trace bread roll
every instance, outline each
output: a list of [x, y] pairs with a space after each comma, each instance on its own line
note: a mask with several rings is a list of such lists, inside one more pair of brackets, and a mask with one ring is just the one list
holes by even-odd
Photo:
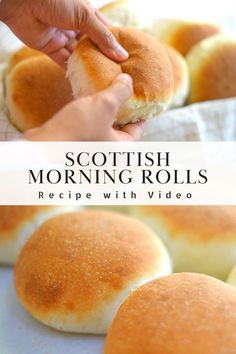
[[153, 35], [156, 39], [169, 45], [173, 47], [183, 55], [185, 56], [193, 46], [202, 40], [215, 34], [220, 32], [220, 29], [215, 24], [189, 22], [184, 20], [172, 19], [157, 19], [150, 28], [146, 29], [146, 31]]
[[232, 286], [236, 288], [236, 266], [234, 266], [234, 267], [231, 271], [227, 279], [227, 283]]
[[22, 131], [39, 126], [48, 120], [64, 106], [72, 100], [71, 88], [69, 82], [65, 77], [64, 70], [46, 56], [43, 55], [30, 58], [19, 62], [10, 72], [6, 80], [6, 102], [12, 124], [19, 130]]
[[116, 1], [113, 1], [103, 6], [98, 10], [103, 14], [110, 20], [113, 25], [118, 26], [138, 27], [139, 25], [139, 20], [137, 16], [132, 8], [130, 1], [126, 0], [120, 0]]
[[183, 56], [173, 48], [165, 44], [165, 48], [169, 57], [172, 66], [174, 78], [174, 88], [173, 97], [170, 106], [172, 108], [183, 106], [188, 96], [189, 92], [189, 76], [187, 64]]
[[14, 264], [19, 253], [22, 247], [26, 241], [32, 234], [37, 228], [40, 225], [46, 220], [53, 216], [67, 211], [73, 209], [67, 207], [45, 206], [0, 206], [0, 264]]
[[236, 207], [232, 206], [145, 206], [141, 207], [132, 207], [132, 213], [153, 228], [153, 229], [165, 243], [173, 259], [174, 269], [177, 272], [187, 271], [192, 272], [203, 273], [225, 280], [236, 261]]
[[157, 279], [141, 287], [132, 293], [120, 308], [108, 334], [103, 354], [221, 354], [236, 353], [236, 290], [224, 283], [209, 276], [187, 273], [179, 273]]
[[22, 61], [28, 59], [40, 56], [42, 56], [46, 57], [46, 55], [41, 52], [30, 48], [26, 46], [24, 46], [11, 56], [8, 65], [7, 74], [9, 74], [16, 65]]
[[117, 63], [105, 56], [92, 42], [88, 37], [84, 36], [77, 46], [68, 63], [68, 75], [72, 84], [73, 92], [76, 97], [93, 94], [107, 88], [119, 74], [123, 72], [131, 75], [134, 81], [134, 95], [120, 110], [117, 117], [117, 123], [124, 124], [137, 121], [141, 119], [148, 119], [159, 114], [167, 108], [172, 98], [174, 85], [172, 67], [166, 51], [163, 46], [156, 41], [150, 36], [136, 29], [126, 28], [113, 28], [112, 31], [118, 40], [129, 53], [129, 58], [125, 62]]
[[137, 220], [119, 214], [102, 211], [87, 211], [67, 214], [53, 218], [42, 225], [27, 242], [18, 259], [15, 269], [15, 287], [21, 303], [35, 318], [44, 323], [59, 330], [70, 332], [102, 334], [106, 333], [120, 305], [132, 290], [152, 279], [171, 272], [170, 260], [164, 247], [152, 231]]
[[190, 95], [187, 102], [191, 103], [212, 100], [227, 98], [236, 96], [236, 41], [228, 38], [222, 35], [216, 35], [199, 43], [199, 44], [193, 47], [186, 58], [188, 64], [191, 83]]

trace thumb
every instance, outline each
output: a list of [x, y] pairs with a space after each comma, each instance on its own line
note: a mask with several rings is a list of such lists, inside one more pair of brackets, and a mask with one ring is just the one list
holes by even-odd
[[125, 74], [120, 74], [113, 82], [111, 86], [105, 90], [96, 95], [99, 102], [102, 106], [102, 110], [104, 111], [104, 116], [108, 117], [113, 123], [114, 117], [118, 112], [120, 108], [133, 94], [133, 83], [132, 79], [129, 75]]
[[94, 12], [90, 17], [88, 22], [84, 30], [83, 30], [105, 55], [112, 59], [116, 61], [125, 61], [128, 57], [128, 53], [118, 42], [113, 34], [96, 15]]

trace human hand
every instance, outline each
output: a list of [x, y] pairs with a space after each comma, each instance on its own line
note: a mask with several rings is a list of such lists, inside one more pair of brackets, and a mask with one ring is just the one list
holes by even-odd
[[120, 45], [107, 27], [109, 21], [86, 0], [3, 0], [0, 4], [0, 20], [6, 23], [13, 32], [28, 46], [41, 51], [50, 56], [52, 59], [65, 68], [66, 62], [74, 48], [76, 41], [82, 34], [86, 33], [105, 55], [116, 61], [121, 61], [128, 58], [128, 53]]
[[133, 94], [133, 87], [131, 77], [125, 74], [120, 74], [109, 88], [97, 94], [78, 99], [70, 103], [65, 107], [51, 119], [42, 126], [38, 128], [32, 129], [26, 132], [23, 137], [28, 140], [41, 141], [135, 141], [141, 138], [144, 128], [144, 123], [129, 124], [121, 128], [114, 127], [115, 118], [120, 108]]

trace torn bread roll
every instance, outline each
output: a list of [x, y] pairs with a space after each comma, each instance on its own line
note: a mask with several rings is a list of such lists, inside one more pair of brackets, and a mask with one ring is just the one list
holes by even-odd
[[40, 56], [32, 57], [21, 61], [16, 65], [15, 65], [6, 77], [6, 104], [9, 112], [10, 120], [12, 123], [18, 130], [23, 132], [29, 129], [37, 127], [43, 124], [68, 103], [73, 100], [70, 83], [65, 77], [65, 73], [61, 67], [60, 67], [44, 54]]
[[173, 47], [184, 56], [186, 55], [193, 46], [199, 42], [204, 39], [220, 32], [220, 30], [218, 26], [214, 24], [189, 22], [184, 20], [172, 19], [157, 19], [146, 31], [155, 37], [156, 39]]
[[76, 209], [72, 207], [43, 206], [0, 206], [0, 264], [4, 264], [9, 265], [14, 264], [19, 253], [21, 249], [26, 241], [33, 233], [43, 222], [56, 215], [69, 211]]
[[236, 206], [138, 206], [131, 209], [132, 214], [150, 226], [159, 236], [163, 240], [173, 259], [174, 271], [179, 272], [185, 271], [203, 273], [225, 280], [232, 268], [236, 263]]
[[81, 333], [91, 333], [102, 334], [106, 333], [120, 305], [132, 290], [150, 280], [171, 272], [171, 265], [169, 257], [164, 247], [153, 232], [139, 221], [116, 213], [86, 210], [76, 213], [69, 213], [51, 219], [43, 224], [28, 241], [19, 256], [15, 269], [15, 286], [20, 302], [35, 318], [47, 325], [62, 331]]
[[141, 287], [130, 294], [126, 301], [122, 304], [110, 329], [105, 344], [104, 354], [204, 354], [236, 353], [236, 335], [235, 331], [236, 321], [236, 290], [223, 282], [209, 276], [187, 273], [179, 273], [157, 279]]
[[138, 27], [139, 25], [139, 20], [137, 15], [135, 14], [134, 7], [129, 0], [119, 0], [117, 1], [113, 1], [101, 7], [99, 10], [114, 26], [134, 27]]
[[236, 96], [236, 41], [225, 36], [221, 35], [216, 35], [199, 43], [199, 44], [193, 47], [186, 58], [188, 64], [191, 84], [189, 97], [188, 99], [188, 103], [192, 103], [227, 98]]
[[153, 117], [166, 110], [172, 99], [174, 86], [172, 67], [167, 53], [164, 47], [153, 38], [140, 30], [128, 28], [113, 28], [111, 30], [121, 44], [129, 53], [129, 58], [125, 61], [121, 63], [114, 62], [103, 54], [86, 35], [80, 41], [68, 62], [68, 74], [73, 90], [74, 96], [79, 97], [94, 94], [108, 87], [114, 80], [121, 72], [129, 74], [133, 78], [134, 86], [134, 94], [132, 98], [122, 106], [117, 116], [116, 122], [121, 125], [137, 121], [141, 119], [145, 120]]

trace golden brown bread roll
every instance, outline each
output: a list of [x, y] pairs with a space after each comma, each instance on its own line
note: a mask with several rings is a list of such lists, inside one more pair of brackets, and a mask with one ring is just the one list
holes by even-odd
[[165, 48], [169, 57], [172, 66], [174, 79], [174, 88], [173, 97], [170, 106], [172, 108], [183, 106], [188, 96], [189, 92], [189, 78], [188, 67], [185, 58], [178, 52], [173, 48], [165, 44]]
[[172, 19], [158, 19], [150, 28], [146, 29], [149, 33], [153, 35], [156, 39], [169, 45], [173, 47], [183, 55], [185, 56], [193, 46], [199, 42], [204, 39], [220, 32], [220, 30], [218, 26], [214, 24], [189, 22], [184, 20]]
[[119, 214], [103, 211], [87, 211], [75, 213], [69, 213], [51, 219], [43, 224], [28, 241], [21, 252], [15, 267], [15, 286], [20, 302], [35, 318], [50, 326], [63, 331], [83, 333], [106, 333], [119, 306], [132, 290], [152, 279], [156, 278], [164, 274], [169, 274], [171, 270], [170, 260], [164, 247], [153, 232], [137, 220]]
[[156, 232], [166, 245], [172, 257], [174, 265], [174, 270], [177, 272], [188, 271], [192, 272], [203, 273], [225, 280], [236, 261], [236, 254], [235, 250], [236, 240], [236, 206], [141, 206], [139, 207], [132, 207], [131, 211], [134, 216], [147, 223]]
[[68, 67], [68, 75], [72, 84], [73, 92], [76, 97], [93, 94], [108, 87], [121, 72], [129, 74], [133, 78], [134, 84], [134, 95], [120, 110], [117, 117], [117, 123], [124, 124], [137, 121], [141, 119], [148, 119], [158, 114], [167, 108], [172, 98], [174, 85], [172, 67], [168, 56], [163, 46], [150, 36], [136, 29], [126, 28], [113, 28], [112, 31], [120, 43], [129, 53], [129, 59], [121, 63], [117, 63], [106, 57], [92, 42], [88, 37], [84, 36], [79, 43], [69, 60]]
[[65, 77], [65, 72], [59, 66], [46, 56], [42, 55], [23, 60], [13, 67], [6, 79], [6, 102], [12, 124], [19, 130], [22, 131], [39, 126], [48, 120], [64, 106], [72, 100], [72, 94], [69, 81]]
[[16, 65], [22, 61], [28, 59], [40, 56], [45, 56], [46, 58], [46, 55], [41, 52], [30, 48], [26, 46], [24, 46], [11, 56], [8, 65], [7, 74], [9, 74]]
[[133, 292], [121, 306], [108, 334], [105, 345], [104, 354], [205, 354], [236, 353], [236, 335], [235, 331], [236, 321], [236, 290], [224, 283], [214, 278], [203, 275], [187, 273], [179, 273], [160, 278], [145, 285]]
[[199, 44], [193, 47], [186, 58], [188, 64], [191, 83], [190, 88], [190, 92], [188, 102], [189, 103], [220, 99], [232, 97], [236, 96], [236, 41], [228, 38], [222, 35], [216, 35], [199, 43]]
[[37, 228], [40, 225], [49, 218], [58, 214], [73, 210], [76, 208], [70, 207], [44, 206], [0, 206], [0, 264], [14, 264], [19, 253], [21, 249], [26, 241], [32, 234]]

